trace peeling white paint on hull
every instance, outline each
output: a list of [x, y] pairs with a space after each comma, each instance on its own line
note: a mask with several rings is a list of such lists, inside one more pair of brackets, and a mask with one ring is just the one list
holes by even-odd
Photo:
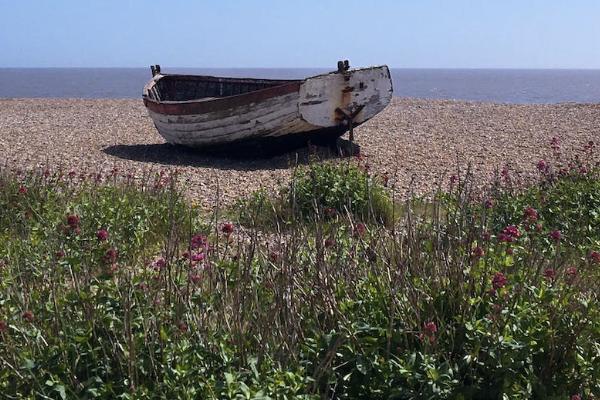
[[[354, 126], [362, 123], [374, 116], [389, 104], [392, 94], [392, 85], [388, 68], [382, 66], [334, 72], [296, 81], [261, 80], [175, 75], [157, 75], [144, 87], [144, 101], [159, 133], [170, 143], [196, 147], [217, 145], [258, 138], [279, 137], [307, 132], [316, 132], [338, 127], [341, 135], [346, 130], [351, 119]], [[220, 93], [241, 93], [228, 96], [217, 97]]]

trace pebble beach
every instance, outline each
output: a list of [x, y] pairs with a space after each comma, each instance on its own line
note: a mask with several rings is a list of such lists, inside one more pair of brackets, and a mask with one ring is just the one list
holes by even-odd
[[[195, 202], [208, 208], [217, 201], [229, 204], [259, 188], [272, 189], [285, 182], [296, 165], [305, 163], [308, 158], [308, 149], [300, 149], [268, 158], [236, 158], [184, 149], [166, 144], [154, 127], [141, 100], [25, 99], [0, 99], [0, 141], [1, 167], [11, 170], [26, 170], [40, 167], [45, 168], [94, 172], [109, 171], [114, 168], [138, 174], [149, 169], [156, 171], [178, 169], [185, 182], [185, 193]], [[589, 141], [597, 141], [600, 136], [600, 104], [580, 104], [522, 105], [394, 98], [391, 104], [380, 114], [355, 130], [355, 141], [373, 173], [388, 175], [396, 195], [404, 196], [410, 189], [419, 194], [430, 193], [450, 176], [470, 166], [477, 182], [488, 182], [499, 169], [506, 165], [524, 177], [534, 175], [537, 161], [551, 155], [550, 142], [554, 136], [559, 139], [564, 152], [577, 151]], [[323, 158], [345, 161], [334, 153], [319, 151]]]

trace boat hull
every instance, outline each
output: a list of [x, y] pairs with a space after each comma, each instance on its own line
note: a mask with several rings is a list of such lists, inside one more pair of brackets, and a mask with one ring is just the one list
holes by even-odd
[[[144, 102], [158, 131], [167, 142], [192, 147], [206, 147], [237, 143], [280, 141], [292, 136], [296, 138], [306, 136], [309, 140], [312, 134], [317, 142], [318, 135], [341, 136], [349, 129], [351, 123], [355, 126], [365, 122], [383, 109], [391, 101], [392, 87], [388, 67], [381, 66], [320, 75], [301, 81], [293, 81], [264, 89], [238, 95], [193, 101], [154, 101], [148, 94], [160, 77], [156, 77], [145, 87]], [[354, 113], [352, 121], [345, 117]]]

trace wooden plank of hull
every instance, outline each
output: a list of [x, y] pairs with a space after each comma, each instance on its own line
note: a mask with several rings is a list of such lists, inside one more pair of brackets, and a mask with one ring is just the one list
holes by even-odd
[[[291, 91], [289, 84], [286, 90], [269, 89], [275, 96], [257, 101], [235, 101], [228, 107], [214, 110], [208, 106], [209, 112], [195, 113], [178, 112], [174, 114], [157, 112], [148, 107], [148, 111], [161, 135], [170, 143], [196, 147], [215, 145], [256, 138], [278, 137], [328, 128], [344, 126], [346, 122], [342, 120], [336, 109], [341, 109], [348, 113], [362, 107], [361, 111], [356, 114], [353, 124], [357, 125], [369, 119], [383, 109], [390, 102], [392, 94], [392, 86], [388, 68], [383, 66], [348, 71], [344, 73], [331, 73], [309, 78], [302, 82], [295, 91]], [[209, 103], [213, 100], [202, 100]], [[162, 102], [167, 105], [171, 102]]]
[[300, 119], [298, 112], [298, 93], [273, 98], [254, 105], [249, 113], [245, 108], [234, 108], [227, 110], [199, 115], [190, 115], [173, 117], [156, 113], [149, 110], [151, 116], [159, 132], [168, 142], [191, 146], [202, 146], [237, 141], [255, 137], [270, 136], [278, 136], [312, 130], [317, 128]]

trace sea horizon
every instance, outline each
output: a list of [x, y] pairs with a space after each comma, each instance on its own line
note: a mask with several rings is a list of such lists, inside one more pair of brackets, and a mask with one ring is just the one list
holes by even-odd
[[[522, 104], [589, 103], [600, 103], [600, 69], [568, 68], [422, 68], [390, 67], [396, 97]], [[143, 86], [151, 78], [150, 67], [0, 67], [0, 98], [38, 98], [131, 99], [140, 98]], [[255, 68], [233, 67], [219, 67], [207, 68], [162, 66], [162, 72], [240, 77], [284, 79], [300, 79], [333, 70], [331, 68], [285, 68], [259, 67]]]

